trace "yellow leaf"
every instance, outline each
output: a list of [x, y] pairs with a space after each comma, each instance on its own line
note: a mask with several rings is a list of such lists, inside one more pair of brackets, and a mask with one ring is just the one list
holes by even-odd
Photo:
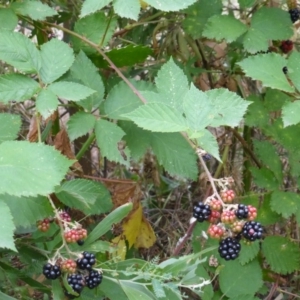
[[126, 248], [126, 244], [124, 239], [121, 235], [116, 237], [110, 242], [115, 246], [116, 250], [111, 255], [112, 258], [117, 258], [121, 260], [125, 260], [126, 256], [127, 249]]
[[139, 232], [136, 240], [134, 246], [136, 248], [150, 248], [155, 243], [156, 239], [155, 233], [154, 232], [152, 228], [147, 219], [143, 216]]
[[148, 3], [144, 2], [146, 1], [140, 0], [140, 2], [142, 9], [145, 9], [149, 6]]

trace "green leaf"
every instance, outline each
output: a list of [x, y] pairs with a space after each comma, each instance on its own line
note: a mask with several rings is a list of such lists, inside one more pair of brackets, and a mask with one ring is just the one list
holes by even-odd
[[[104, 12], [99, 12], [92, 15], [87, 16], [81, 19], [75, 23], [75, 29], [74, 27], [75, 32], [83, 36], [92, 42], [102, 47], [106, 46], [111, 39], [115, 29], [117, 25], [117, 19], [115, 18], [110, 19], [110, 17], [105, 15]], [[96, 53], [97, 50], [88, 45], [84, 42], [76, 37], [72, 36], [71, 38], [73, 45], [75, 51], [79, 51], [81, 50], [88, 54]]]
[[119, 149], [118, 144], [121, 140], [125, 133], [120, 127], [113, 123], [105, 120], [100, 119], [96, 122], [95, 131], [97, 144], [101, 151], [101, 155], [107, 158], [108, 160], [118, 162], [125, 165], [129, 165], [129, 153], [128, 149], [124, 149], [123, 154], [121, 149]]
[[293, 51], [289, 57], [287, 62], [288, 74], [288, 78], [291, 79], [292, 82], [298, 91], [300, 90], [300, 65], [299, 67], [300, 61], [300, 53], [296, 51]]
[[81, 18], [93, 13], [94, 13], [110, 3], [112, 1], [110, 0], [86, 0], [85, 2], [84, 0], [81, 10], [80, 18], [81, 16]]
[[262, 249], [266, 260], [269, 265], [271, 270], [275, 272], [280, 274], [285, 275], [299, 269], [300, 255], [299, 248], [297, 244], [292, 242], [287, 238], [279, 236], [269, 236], [264, 239], [262, 246]]
[[271, 206], [272, 210], [280, 214], [285, 218], [288, 218], [297, 211], [300, 210], [300, 195], [296, 194], [297, 193], [289, 192], [275, 191], [272, 193], [271, 200]]
[[109, 277], [103, 276], [103, 280], [100, 286], [99, 285], [99, 290], [103, 292], [105, 295], [107, 297], [112, 300], [128, 300], [128, 298], [121, 287], [118, 280]]
[[215, 127], [219, 126], [224, 125], [235, 127], [233, 126], [238, 126], [244, 115], [248, 106], [252, 103], [248, 101], [246, 101], [235, 93], [231, 92], [226, 89], [223, 88], [219, 89], [213, 89], [206, 92], [206, 94], [211, 101], [215, 109], [210, 113], [213, 114], [213, 119], [209, 125]]
[[165, 1], [159, 0], [147, 0], [146, 2], [150, 5], [159, 10], [164, 11], [168, 11], [166, 12], [173, 11], [178, 11], [186, 8], [196, 2], [196, 0], [163, 0]]
[[57, 11], [47, 5], [39, 1], [29, 0], [24, 0], [21, 2], [16, 2], [11, 5], [11, 8], [19, 15], [27, 16], [36, 21], [40, 20], [44, 20], [48, 17], [52, 16], [57, 15]]
[[121, 222], [129, 213], [132, 209], [132, 203], [127, 203], [125, 204], [120, 206], [114, 210], [101, 221], [89, 234], [85, 242], [85, 245], [89, 245], [91, 244], [98, 239], [108, 232], [112, 228], [113, 224], [117, 224]]
[[268, 88], [265, 95], [263, 105], [264, 103], [264, 106], [267, 110], [272, 112], [277, 111], [281, 109], [285, 103], [290, 102], [292, 99], [285, 93], [281, 92], [281, 91]]
[[292, 102], [285, 104], [282, 108], [282, 119], [285, 127], [292, 125], [298, 124], [300, 121], [300, 101], [294, 101], [296, 102]]
[[56, 195], [62, 203], [70, 207], [78, 209], [82, 211], [86, 214], [96, 214], [105, 213], [111, 209], [111, 202], [109, 193], [105, 186], [97, 182], [92, 181], [84, 179], [77, 179], [73, 180], [64, 182], [61, 186], [56, 189]]
[[[223, 39], [229, 43], [234, 41], [244, 33], [247, 31], [247, 26], [240, 21], [236, 19], [233, 15], [216, 15], [211, 17], [206, 24], [203, 32], [203, 36], [208, 37], [206, 38], [214, 39], [218, 41], [222, 41]], [[219, 29], [222, 28], [222, 30]]]
[[276, 190], [279, 186], [278, 180], [276, 178], [273, 172], [270, 170], [264, 167], [258, 169], [254, 167], [250, 167], [250, 170], [253, 176], [254, 180], [255, 183], [258, 187], [267, 189], [268, 190]]
[[83, 85], [77, 83], [64, 81], [61, 81], [53, 83], [52, 84], [48, 86], [48, 89], [58, 96], [58, 97], [66, 99], [66, 100], [77, 101], [84, 99], [90, 96], [91, 94], [95, 93], [95, 91]]
[[137, 21], [138, 19], [139, 14], [140, 10], [140, 4], [139, 0], [127, 0], [126, 2], [122, 0], [114, 0], [113, 3], [113, 5], [115, 13], [124, 18], [132, 19], [133, 20]]
[[17, 101], [19, 102], [30, 99], [40, 88], [38, 83], [32, 79], [24, 75], [18, 74], [7, 74], [0, 77], [0, 102], [7, 103], [10, 101]]
[[76, 114], [72, 115], [69, 119], [67, 123], [67, 130], [70, 140], [72, 141], [78, 138], [79, 137], [84, 135], [90, 132], [94, 127], [96, 123], [96, 119], [95, 118], [92, 114], [84, 112], [77, 112]]
[[271, 204], [270, 206], [271, 198], [271, 194], [268, 194], [264, 196], [264, 198], [262, 204], [258, 210], [258, 215], [256, 221], [260, 222], [263, 226], [267, 226], [272, 225], [279, 221], [280, 220], [280, 216], [278, 214], [271, 210]]
[[260, 250], [259, 241], [254, 241], [256, 242], [246, 243], [242, 244], [241, 250], [239, 255], [238, 260], [242, 266], [248, 263], [254, 259], [256, 257]]
[[256, 0], [239, 0], [240, 8], [245, 9], [245, 8], [249, 8], [249, 7], [253, 6]]
[[17, 250], [14, 243], [14, 234], [15, 226], [13, 222], [13, 218], [11, 214], [10, 210], [6, 203], [4, 201], [0, 200], [0, 212], [1, 216], [0, 231], [0, 248], [5, 248], [10, 249], [17, 252]]
[[151, 144], [153, 151], [156, 156], [159, 163], [161, 165], [166, 169], [166, 171], [173, 175], [185, 178], [196, 179], [198, 174], [197, 160], [197, 156], [192, 148], [182, 135], [178, 133], [152, 133], [152, 139]]
[[279, 8], [263, 7], [256, 11], [252, 18], [251, 23], [251, 27], [244, 37], [244, 46], [247, 51], [251, 53], [255, 53], [259, 51], [266, 51], [268, 48], [268, 40], [286, 40], [290, 38], [293, 34], [292, 23], [289, 14], [285, 11]]
[[152, 285], [155, 296], [160, 299], [161, 298], [167, 297], [166, 296], [165, 292], [163, 288], [163, 284], [157, 279], [153, 278], [152, 281]]
[[155, 298], [153, 294], [142, 284], [140, 284], [132, 282], [119, 280], [119, 282], [121, 286], [128, 298], [128, 300], [138, 300], [142, 299], [149, 300], [154, 300]]
[[187, 15], [182, 24], [185, 31], [186, 32], [191, 35], [194, 39], [198, 39], [202, 36], [202, 32], [209, 18], [215, 15], [223, 13], [222, 12], [223, 5], [221, 0], [213, 0], [209, 1], [198, 1], [192, 5], [184, 11]]
[[10, 209], [11, 213], [13, 217], [14, 223], [17, 227], [22, 227], [27, 228], [33, 225], [35, 225], [38, 220], [43, 220], [43, 219], [53, 215], [53, 209], [50, 204], [48, 198], [43, 196], [33, 197], [22, 197], [22, 198], [14, 196], [6, 195], [1, 195], [0, 197], [1, 201], [4, 201]]
[[218, 143], [216, 139], [213, 135], [212, 133], [211, 133], [207, 130], [202, 130], [201, 132], [197, 132], [197, 134], [201, 134], [202, 135], [198, 137], [197, 140], [198, 145], [210, 154], [214, 156], [217, 160], [221, 161], [221, 159], [219, 155], [219, 148]]
[[[222, 291], [226, 296], [231, 297], [236, 297], [240, 295], [247, 294], [255, 294], [263, 284], [262, 277], [262, 271], [257, 259], [243, 266], [241, 266], [239, 262], [236, 260], [231, 262], [224, 262], [225, 266], [220, 272], [219, 279], [220, 287]], [[248, 279], [251, 278], [251, 281]]]
[[47, 84], [51, 83], [56, 80], [68, 71], [74, 61], [74, 57], [72, 49], [69, 45], [57, 39], [53, 39], [48, 42], [42, 45], [41, 50], [42, 66], [40, 72], [41, 80]]
[[71, 76], [75, 79], [80, 80], [83, 84], [96, 92], [90, 96], [86, 99], [79, 102], [78, 104], [85, 108], [86, 110], [91, 111], [95, 108], [99, 106], [103, 100], [105, 90], [103, 82], [101, 77], [99, 74], [98, 70], [86, 55], [83, 51], [80, 51], [75, 60], [70, 70]]
[[269, 126], [269, 117], [267, 109], [264, 106], [261, 98], [252, 95], [247, 99], [253, 102], [249, 107], [246, 114], [245, 118], [245, 122], [247, 126], [257, 127], [260, 128], [264, 128], [265, 126]]
[[265, 141], [253, 140], [254, 148], [255, 148], [255, 152], [263, 163], [265, 165], [272, 171], [273, 171], [275, 175], [279, 182], [281, 182], [283, 174], [282, 173], [282, 164], [276, 149], [272, 143], [268, 141]]
[[144, 129], [149, 130], [155, 132], [177, 132], [186, 130], [187, 126], [184, 118], [179, 112], [175, 110], [170, 106], [160, 103], [151, 103], [139, 107], [132, 112], [122, 115], [133, 121], [140, 127]]
[[255, 80], [260, 80], [265, 87], [269, 87], [282, 90], [288, 92], [293, 92], [294, 88], [290, 85], [285, 75], [282, 71], [282, 67], [286, 66], [286, 61], [284, 57], [276, 53], [265, 54], [257, 55], [249, 57], [238, 63], [243, 69], [247, 76], [248, 76]]
[[165, 104], [167, 104], [173, 108], [179, 110], [177, 111], [182, 112], [182, 100], [189, 89], [189, 86], [187, 78], [181, 69], [177, 66], [172, 58], [168, 62], [164, 64], [157, 74], [155, 80], [157, 88], [159, 93], [165, 100]]
[[20, 33], [14, 32], [4, 31], [0, 33], [0, 59], [16, 68], [20, 71], [28, 73], [38, 72], [41, 65], [41, 61], [40, 54], [36, 47], [29, 38], [24, 35]]
[[7, 141], [16, 139], [21, 128], [21, 119], [20, 115], [15, 115], [7, 113], [0, 113], [0, 129], [1, 127], [0, 134], [0, 143]]
[[18, 23], [18, 18], [14, 12], [9, 8], [0, 8], [0, 30], [2, 31], [6, 30], [13, 31], [17, 25]]
[[47, 89], [43, 89], [38, 95], [36, 99], [36, 108], [38, 112], [42, 115], [42, 117], [46, 119], [47, 118], [56, 110], [59, 104], [58, 98], [56, 96], [51, 90]]
[[229, 300], [241, 300], [239, 299], [248, 300], [259, 300], [261, 299], [254, 296], [255, 295], [247, 294], [242, 294], [244, 295], [240, 295], [235, 297], [231, 297]]
[[60, 300], [64, 298], [64, 292], [60, 282], [57, 280], [52, 280], [52, 284], [51, 288], [53, 297], [53, 300]]
[[10, 195], [21, 196], [29, 196], [46, 195], [51, 193], [54, 191], [54, 187], [59, 184], [64, 177], [69, 167], [72, 165], [73, 161], [69, 160], [52, 147], [42, 144], [36, 144], [25, 141], [12, 141], [0, 143], [0, 175], [1, 179], [0, 184], [0, 193], [6, 193]]
[[2, 300], [17, 300], [17, 299], [12, 297], [8, 295], [3, 293], [0, 291], [0, 296]]

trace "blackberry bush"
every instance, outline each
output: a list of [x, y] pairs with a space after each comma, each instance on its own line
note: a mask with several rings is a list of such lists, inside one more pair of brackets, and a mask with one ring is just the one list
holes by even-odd
[[211, 215], [211, 210], [210, 206], [205, 204], [201, 202], [198, 202], [198, 203], [194, 205], [193, 210], [193, 215], [197, 220], [198, 222], [202, 222], [206, 220], [208, 220]]
[[234, 238], [230, 237], [228, 237], [220, 241], [218, 251], [221, 257], [225, 259], [226, 260], [233, 260], [237, 258], [241, 249], [241, 246], [238, 240]]

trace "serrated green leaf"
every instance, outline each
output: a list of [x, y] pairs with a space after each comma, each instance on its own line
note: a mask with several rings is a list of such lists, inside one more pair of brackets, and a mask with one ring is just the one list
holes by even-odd
[[77, 112], [77, 113], [71, 116], [67, 123], [67, 130], [70, 140], [72, 141], [76, 139], [81, 136], [85, 135], [86, 134], [93, 129], [96, 123], [96, 121], [95, 117], [91, 114], [84, 112]]
[[296, 194], [297, 193], [290, 192], [274, 191], [272, 194], [271, 199], [271, 203], [270, 203], [272, 210], [280, 214], [285, 218], [288, 218], [297, 211], [300, 210], [300, 195]]
[[23, 72], [29, 73], [38, 72], [40, 68], [41, 64], [41, 60], [40, 53], [30, 39], [24, 35], [20, 33], [14, 32], [4, 31], [0, 33], [0, 59], [18, 69]]
[[185, 178], [196, 179], [198, 172], [197, 161], [197, 157], [194, 151], [189, 144], [180, 133], [152, 133], [152, 139], [151, 144], [153, 151], [156, 156], [159, 163], [161, 165], [166, 169], [166, 171], [173, 175]]
[[42, 117], [46, 119], [47, 118], [56, 110], [59, 104], [58, 98], [57, 97], [51, 90], [47, 89], [43, 89], [38, 95], [36, 99], [36, 107], [37, 111], [41, 114]]
[[294, 102], [286, 103], [282, 108], [282, 119], [285, 127], [292, 125], [298, 124], [300, 121], [300, 101], [296, 101]]
[[56, 80], [68, 71], [74, 61], [74, 57], [72, 49], [64, 42], [57, 39], [52, 39], [46, 43], [41, 46], [41, 52], [42, 66], [40, 72], [41, 80], [47, 84], [51, 83]]
[[86, 86], [97, 92], [87, 98], [77, 103], [87, 110], [90, 111], [99, 106], [103, 100], [105, 90], [103, 82], [101, 77], [99, 74], [98, 70], [91, 61], [85, 54], [83, 51], [80, 51], [75, 60], [70, 70], [71, 76], [75, 79], [79, 80]]
[[132, 203], [126, 203], [126, 204], [119, 206], [108, 215], [99, 223], [97, 225], [89, 234], [85, 242], [86, 246], [91, 244], [98, 239], [108, 232], [112, 228], [113, 224], [117, 224], [121, 222], [129, 213], [132, 209]]
[[246, 101], [235, 93], [229, 91], [229, 90], [222, 88], [218, 89], [213, 89], [206, 92], [206, 94], [211, 101], [211, 102], [214, 107], [213, 111], [210, 113], [214, 115], [212, 120], [210, 126], [216, 127], [221, 125], [225, 125], [235, 127], [233, 126], [238, 126], [244, 115], [248, 106], [252, 103], [248, 101]]
[[281, 91], [268, 88], [265, 95], [263, 105], [264, 103], [264, 107], [269, 111], [272, 112], [280, 110], [283, 106], [284, 104], [290, 102], [292, 99], [285, 93], [281, 92]]
[[291, 79], [292, 82], [298, 91], [300, 90], [300, 65], [299, 67], [300, 61], [300, 53], [296, 51], [293, 51], [289, 57], [287, 62], [288, 74], [288, 78]]
[[129, 0], [125, 1], [121, 0], [114, 0], [113, 3], [114, 10], [116, 14], [124, 18], [132, 19], [136, 21], [138, 20], [138, 18], [140, 10], [140, 4], [139, 0]]
[[[215, 15], [208, 20], [203, 31], [203, 36], [219, 41], [224, 40], [230, 43], [234, 41], [244, 33], [247, 31], [247, 26], [240, 21], [236, 19], [233, 15]], [[222, 30], [219, 29], [222, 28]]]
[[256, 0], [239, 0], [240, 8], [244, 9], [245, 8], [251, 7], [253, 4], [254, 6], [254, 4]]
[[186, 131], [187, 127], [184, 117], [177, 111], [170, 106], [160, 103], [150, 103], [139, 107], [130, 113], [125, 114], [121, 115], [131, 120], [135, 123], [141, 128], [155, 132], [173, 132]]
[[40, 88], [38, 83], [32, 79], [24, 75], [18, 74], [7, 74], [0, 77], [0, 102], [7, 103], [10, 101], [17, 101], [19, 102], [30, 99]]
[[127, 281], [119, 280], [119, 282], [121, 286], [128, 298], [128, 300], [138, 300], [142, 299], [149, 300], [155, 300], [155, 298], [154, 296], [144, 285], [137, 283]]
[[119, 150], [118, 145], [125, 133], [120, 127], [113, 123], [105, 120], [100, 119], [96, 122], [95, 131], [97, 144], [101, 151], [101, 155], [112, 161], [118, 162], [125, 165], [129, 166], [129, 150], [125, 148], [124, 150]]
[[89, 88], [83, 85], [77, 83], [64, 81], [60, 81], [58, 82], [52, 83], [52, 84], [48, 86], [48, 89], [58, 96], [58, 97], [66, 99], [66, 100], [77, 101], [84, 99], [96, 92], [96, 91]]
[[21, 128], [21, 118], [19, 115], [15, 115], [7, 113], [0, 113], [0, 129], [1, 127], [0, 134], [0, 143], [7, 141], [16, 139]]
[[253, 102], [249, 107], [246, 114], [245, 118], [245, 122], [247, 126], [262, 128], [269, 125], [269, 117], [267, 109], [264, 106], [262, 100], [258, 97], [252, 95], [247, 99]]
[[[243, 266], [236, 260], [235, 260], [231, 262], [225, 262], [225, 267], [221, 271], [219, 277], [220, 288], [225, 295], [229, 297], [236, 297], [240, 295], [247, 294], [255, 294], [263, 284], [262, 277], [262, 271], [257, 259]], [[248, 279], [251, 278], [251, 281]]]
[[259, 241], [254, 241], [256, 242], [252, 242], [249, 244], [246, 243], [242, 244], [241, 250], [239, 255], [238, 260], [242, 266], [248, 263], [254, 259], [257, 255], [260, 249]]
[[110, 0], [86, 0], [85, 2], [84, 0], [81, 10], [80, 18], [81, 16], [81, 18], [93, 13], [94, 13], [110, 3], [112, 1]]
[[159, 0], [147, 0], [146, 2], [150, 5], [159, 10], [164, 11], [168, 11], [166, 12], [173, 11], [178, 11], [186, 8], [196, 2], [198, 0], [163, 0], [165, 1]]
[[272, 171], [264, 167], [263, 167], [259, 169], [252, 167], [250, 167], [250, 170], [253, 176], [253, 177], [255, 184], [261, 188], [264, 188], [268, 190], [274, 190], [278, 189], [280, 185], [279, 184], [277, 179]]
[[[212, 284], [208, 284], [202, 288], [202, 292], [198, 295], [201, 297], [201, 300], [211, 300], [213, 296], [214, 293]], [[196, 269], [196, 274], [199, 278], [203, 278], [205, 280], [209, 280], [211, 279], [208, 273], [205, 269], [203, 265], [199, 264], [198, 265]]]
[[14, 251], [17, 252], [17, 250], [14, 243], [14, 234], [15, 226], [13, 222], [13, 218], [11, 214], [10, 210], [6, 203], [2, 200], [0, 200], [0, 212], [1, 216], [0, 231], [0, 248], [6, 248]]
[[14, 30], [18, 23], [18, 18], [14, 12], [9, 8], [0, 8], [0, 30], [7, 30], [11, 31]]
[[156, 84], [159, 94], [165, 99], [165, 103], [173, 108], [179, 110], [177, 111], [182, 112], [182, 100], [189, 89], [188, 81], [187, 78], [181, 69], [177, 66], [172, 58], [168, 62], [164, 64], [160, 70], [159, 70], [155, 79]]
[[198, 145], [210, 154], [214, 156], [217, 160], [221, 161], [221, 159], [219, 155], [219, 148], [218, 143], [215, 137], [207, 130], [202, 130], [201, 132], [197, 132], [197, 133], [201, 133], [201, 136], [197, 138], [197, 141]]
[[[100, 12], [87, 16], [79, 20], [75, 24], [75, 29], [74, 27], [75, 32], [85, 37], [92, 42], [103, 47], [107, 45], [107, 44], [111, 39], [115, 29], [117, 25], [117, 20], [115, 17], [111, 18], [103, 13], [105, 12]], [[73, 36], [71, 38], [73, 45], [75, 51], [83, 51], [87, 54], [92, 54], [97, 52], [96, 50], [81, 40]]]
[[222, 12], [223, 5], [221, 0], [213, 0], [209, 1], [198, 1], [192, 5], [184, 11], [187, 15], [182, 24], [185, 31], [186, 32], [191, 35], [194, 39], [198, 39], [202, 36], [202, 32], [209, 18], [215, 15], [223, 13]]
[[280, 274], [285, 275], [299, 269], [300, 255], [299, 248], [297, 244], [292, 242], [288, 239], [284, 237], [278, 236], [269, 236], [264, 239], [262, 246], [262, 249], [266, 260], [269, 265], [271, 270], [275, 272]]
[[268, 141], [264, 141], [254, 140], [253, 143], [254, 144], [255, 152], [258, 156], [261, 161], [271, 170], [273, 171], [275, 175], [279, 182], [283, 181], [282, 180], [282, 164], [276, 149], [272, 143]]
[[60, 300], [64, 298], [64, 293], [61, 283], [57, 280], [52, 280], [52, 284], [51, 289], [52, 290], [53, 300]]
[[279, 8], [271, 7], [263, 7], [256, 11], [252, 18], [251, 23], [251, 27], [247, 33], [244, 37], [244, 46], [247, 51], [251, 53], [255, 53], [259, 51], [266, 51], [268, 48], [268, 40], [286, 40], [290, 38], [293, 34], [292, 25], [289, 14], [285, 11]]
[[44, 20], [48, 17], [52, 16], [57, 15], [57, 11], [47, 5], [39, 1], [29, 0], [24, 0], [21, 2], [16, 2], [11, 5], [11, 8], [19, 15], [27, 16], [36, 21], [43, 20]]
[[248, 76], [255, 80], [260, 80], [265, 87], [269, 87], [282, 90], [288, 92], [293, 92], [294, 88], [290, 85], [285, 75], [282, 71], [282, 67], [286, 66], [286, 61], [284, 57], [276, 53], [265, 54], [257, 55], [249, 57], [238, 63], [243, 69], [247, 76]]
[[126, 294], [124, 292], [119, 283], [116, 279], [104, 276], [103, 275], [103, 280], [99, 288], [104, 293], [106, 297], [109, 297], [109, 299], [126, 300], [128, 300], [128, 298]]
[[0, 193], [6, 193], [10, 195], [21, 196], [28, 196], [47, 195], [53, 192], [55, 186], [57, 186], [64, 177], [69, 167], [72, 165], [73, 161], [69, 160], [52, 147], [42, 144], [36, 144], [25, 141], [12, 141], [0, 143], [0, 175], [1, 179], [0, 184]]
[[17, 227], [22, 227], [27, 228], [33, 225], [35, 225], [38, 220], [42, 220], [53, 215], [53, 209], [51, 206], [47, 197], [40, 196], [36, 197], [19, 197], [7, 195], [1, 195], [0, 197], [1, 201], [4, 201], [10, 209], [11, 213], [13, 217], [14, 223]]
[[160, 299], [161, 298], [167, 297], [166, 296], [165, 291], [164, 291], [162, 283], [157, 279], [153, 278], [152, 281], [152, 285], [155, 296]]
[[270, 206], [271, 198], [271, 194], [266, 194], [268, 195], [265, 195], [261, 206], [259, 207], [256, 221], [260, 222], [263, 226], [267, 226], [272, 225], [279, 221], [280, 219], [280, 215], [279, 215], [275, 212], [271, 210], [271, 204]]

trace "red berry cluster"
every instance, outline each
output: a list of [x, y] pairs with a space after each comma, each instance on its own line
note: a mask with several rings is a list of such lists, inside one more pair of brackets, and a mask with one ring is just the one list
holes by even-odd
[[75, 273], [76, 271], [76, 269], [77, 265], [75, 261], [71, 259], [67, 259], [67, 260], [62, 261], [60, 265], [62, 272], [69, 273]]
[[74, 243], [83, 240], [87, 237], [87, 230], [82, 228], [76, 228], [78, 229], [73, 229], [69, 230], [64, 233], [64, 237], [67, 243]]
[[280, 46], [280, 50], [281, 49], [284, 54], [285, 52], [285, 54], [290, 52], [293, 48], [293, 42], [290, 40], [284, 40], [286, 41], [282, 41]]
[[50, 226], [50, 224], [52, 220], [51, 220], [47, 218], [45, 218], [45, 219], [37, 221], [37, 225], [36, 223], [38, 230], [39, 230], [43, 232], [45, 232], [49, 230]]

